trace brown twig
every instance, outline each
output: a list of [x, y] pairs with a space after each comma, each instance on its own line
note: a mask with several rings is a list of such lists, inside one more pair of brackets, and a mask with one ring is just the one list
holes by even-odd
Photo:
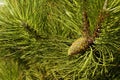
[[89, 29], [90, 25], [87, 12], [87, 6], [86, 8], [87, 2], [87, 0], [83, 0], [82, 11], [82, 21], [83, 25], [82, 23], [83, 29], [83, 37], [85, 37], [89, 38], [90, 34], [90, 30]]
[[94, 39], [99, 36], [100, 30], [102, 25], [102, 21], [103, 22], [105, 17], [104, 16], [102, 12], [100, 12], [98, 18], [96, 25], [96, 27], [94, 31], [93, 38]]
[[83, 36], [88, 37], [89, 35], [90, 30], [89, 29], [90, 26], [87, 13], [85, 9], [82, 13], [83, 19], [82, 17], [83, 23]]
[[103, 7], [103, 8], [99, 13], [98, 19], [97, 20], [96, 27], [93, 34], [93, 39], [96, 39], [94, 38], [99, 37], [99, 35], [103, 21], [105, 20], [106, 16], [108, 16], [108, 14], [106, 14], [106, 9], [108, 0], [105, 0]]

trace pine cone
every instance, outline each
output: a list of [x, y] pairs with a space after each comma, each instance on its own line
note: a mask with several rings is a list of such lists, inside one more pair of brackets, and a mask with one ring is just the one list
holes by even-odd
[[83, 51], [85, 51], [85, 49], [89, 46], [88, 39], [86, 37], [82, 37], [78, 39], [74, 42], [72, 44], [68, 50], [68, 55], [74, 55], [79, 53]]

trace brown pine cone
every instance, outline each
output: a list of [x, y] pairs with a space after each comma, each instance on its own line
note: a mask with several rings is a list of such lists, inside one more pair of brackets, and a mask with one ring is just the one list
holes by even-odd
[[68, 55], [74, 55], [80, 53], [81, 51], [85, 51], [86, 49], [89, 45], [88, 39], [86, 37], [82, 37], [73, 42], [69, 49], [68, 50]]

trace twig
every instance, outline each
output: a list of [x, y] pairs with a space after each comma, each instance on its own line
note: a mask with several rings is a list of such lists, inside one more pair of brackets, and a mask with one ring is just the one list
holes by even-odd
[[96, 25], [96, 27], [94, 31], [93, 38], [94, 39], [97, 37], [99, 37], [99, 35], [101, 28], [102, 24], [106, 17], [106, 14], [105, 14], [107, 6], [108, 0], [105, 0], [103, 7], [104, 8], [100, 11]]
[[28, 34], [37, 40], [42, 39], [47, 39], [41, 35], [40, 36], [37, 30], [36, 30], [27, 23], [26, 22], [22, 22], [22, 25], [24, 28], [28, 33]]
[[89, 35], [90, 30], [89, 29], [90, 26], [87, 13], [85, 9], [82, 14], [83, 16], [83, 36], [88, 37]]
[[83, 36], [85, 37], [89, 37], [90, 31], [89, 29], [90, 25], [87, 12], [86, 6], [87, 0], [83, 0], [83, 6], [82, 10], [83, 8], [82, 16], [83, 28]]

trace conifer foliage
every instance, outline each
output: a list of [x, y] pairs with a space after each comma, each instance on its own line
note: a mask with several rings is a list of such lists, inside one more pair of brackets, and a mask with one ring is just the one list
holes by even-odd
[[119, 80], [120, 78], [120, 47], [120, 1], [118, 0], [3, 0], [5, 4], [0, 7], [0, 80]]

